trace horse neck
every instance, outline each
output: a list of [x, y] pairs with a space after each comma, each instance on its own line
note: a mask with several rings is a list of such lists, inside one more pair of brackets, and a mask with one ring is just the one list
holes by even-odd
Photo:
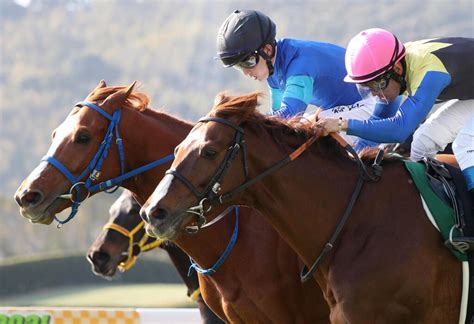
[[[120, 130], [123, 139], [126, 169], [130, 171], [147, 164], [173, 153], [174, 149], [186, 136], [192, 128], [191, 124], [166, 114], [147, 109], [142, 112], [130, 109], [124, 109]], [[166, 163], [134, 177], [124, 182], [123, 186], [133, 192], [137, 197], [140, 204], [143, 204], [151, 194], [169, 167], [171, 163]]]
[[[252, 187], [242, 197], [240, 203], [245, 203], [261, 211], [265, 218], [277, 231], [284, 240], [309, 264], [313, 262], [331, 235], [348, 201], [357, 180], [357, 170], [350, 161], [333, 155], [323, 156], [316, 148], [312, 147], [301, 156], [278, 171], [271, 174]], [[249, 169], [254, 171], [254, 176], [265, 170], [288, 154], [270, 134], [258, 134], [258, 136], [247, 136], [246, 140], [249, 152]], [[259, 148], [252, 152], [252, 147]]]

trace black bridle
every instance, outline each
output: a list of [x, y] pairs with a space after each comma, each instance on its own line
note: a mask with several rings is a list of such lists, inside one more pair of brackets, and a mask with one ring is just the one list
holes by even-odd
[[[233, 128], [236, 132], [234, 139], [234, 143], [230, 146], [225, 158], [203, 191], [199, 192], [189, 180], [174, 169], [170, 169], [166, 173], [174, 176], [190, 189], [193, 194], [198, 198], [199, 204], [193, 207], [189, 208], [186, 212], [192, 213], [198, 215], [198, 222], [196, 232], [207, 222], [205, 215], [211, 210], [214, 204], [218, 203], [222, 204], [233, 197], [234, 195], [243, 191], [250, 186], [294, 160], [299, 156], [316, 140], [317, 136], [313, 136], [293, 152], [277, 162], [263, 172], [251, 179], [248, 179], [248, 168], [246, 158], [245, 142], [243, 138], [244, 132], [243, 128], [225, 119], [217, 117], [203, 117], [198, 122], [207, 122], [212, 121], [221, 123]], [[319, 256], [309, 269], [305, 266], [301, 273], [301, 281], [305, 282], [310, 279], [323, 260], [333, 248], [351, 212], [362, 189], [363, 185], [367, 180], [374, 181], [378, 181], [381, 176], [382, 169], [380, 165], [384, 151], [380, 149], [372, 166], [373, 174], [369, 173], [366, 167], [352, 147], [348, 144], [338, 135], [332, 135], [353, 158], [357, 164], [359, 169], [358, 179], [356, 185], [346, 209], [330, 239], [326, 244]], [[235, 188], [224, 194], [219, 195], [221, 188], [221, 183], [226, 171], [234, 160], [241, 147], [243, 152], [242, 157], [245, 177], [245, 181]], [[207, 202], [208, 207], [204, 206]]]
[[[248, 168], [247, 163], [245, 142], [243, 138], [244, 134], [244, 129], [230, 121], [223, 118], [215, 117], [203, 117], [197, 122], [207, 122], [212, 121], [221, 123], [227, 125], [235, 130], [234, 143], [229, 147], [224, 159], [204, 189], [205, 190], [200, 191], [184, 176], [179, 173], [176, 169], [170, 169], [166, 171], [166, 174], [170, 174], [178, 179], [192, 192], [199, 202], [199, 205], [190, 208], [186, 211], [198, 215], [198, 231], [207, 221], [205, 214], [209, 212], [216, 200], [223, 204], [222, 196], [218, 196], [221, 189], [221, 183], [224, 176], [240, 150], [242, 150], [242, 162], [246, 182], [248, 179]], [[209, 204], [208, 208], [204, 208], [206, 203]]]
[[[253, 178], [249, 179], [248, 174], [247, 154], [244, 137], [244, 129], [238, 125], [228, 120], [218, 117], [203, 117], [197, 122], [217, 122], [223, 124], [232, 128], [236, 131], [233, 144], [230, 146], [223, 161], [203, 191], [198, 191], [192, 183], [175, 169], [169, 169], [165, 174], [171, 174], [182, 182], [196, 197], [199, 204], [190, 208], [185, 211], [194, 214], [198, 216], [197, 227], [193, 232], [197, 232], [207, 221], [205, 214], [211, 211], [212, 207], [217, 204], [223, 204], [250, 186], [294, 160], [310, 146], [315, 141], [317, 137], [313, 136], [293, 152], [277, 162], [264, 171]], [[234, 160], [240, 150], [242, 151], [242, 161], [245, 178], [244, 182], [228, 192], [224, 194], [220, 194], [222, 180], [226, 172]]]

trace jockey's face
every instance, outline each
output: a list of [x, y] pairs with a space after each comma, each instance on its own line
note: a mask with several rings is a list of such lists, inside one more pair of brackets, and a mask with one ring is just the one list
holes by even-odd
[[[371, 95], [377, 96], [381, 101], [387, 100], [385, 101], [391, 102], [395, 100], [398, 96], [401, 88], [401, 84], [397, 81], [392, 78], [386, 78], [386, 83], [383, 89], [377, 90], [376, 87], [370, 88]], [[400, 63], [396, 63], [394, 67], [394, 72], [401, 75], [403, 69]]]
[[383, 90], [371, 90], [372, 95], [379, 97], [382, 100], [388, 100], [386, 101], [391, 102], [393, 101], [398, 97], [400, 89], [400, 84], [396, 81], [392, 79], [390, 79], [387, 87]]
[[[258, 62], [254, 67], [250, 68], [239, 68], [239, 70], [241, 70], [243, 74], [255, 80], [261, 81], [265, 81], [269, 76], [269, 72], [267, 64], [265, 60], [260, 56], [258, 60]], [[266, 45], [263, 49], [267, 55], [271, 54], [272, 49], [271, 45]]]

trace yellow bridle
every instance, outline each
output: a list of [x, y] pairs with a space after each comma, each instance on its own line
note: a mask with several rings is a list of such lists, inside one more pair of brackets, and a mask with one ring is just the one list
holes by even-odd
[[108, 223], [104, 225], [103, 229], [109, 229], [114, 230], [129, 238], [129, 242], [128, 253], [127, 259], [119, 264], [118, 267], [119, 271], [123, 272], [131, 268], [135, 263], [137, 259], [138, 255], [133, 255], [133, 248], [135, 244], [139, 247], [140, 251], [147, 251], [151, 250], [160, 246], [163, 241], [158, 239], [146, 245], [146, 243], [150, 237], [146, 232], [139, 242], [134, 243], [134, 235], [144, 226], [144, 222], [142, 220], [134, 229], [130, 231], [119, 225], [114, 223]]
[[[129, 238], [129, 245], [127, 259], [119, 264], [117, 267], [119, 271], [124, 272], [131, 268], [135, 263], [139, 255], [133, 255], [134, 235], [144, 226], [144, 222], [142, 220], [134, 229], [130, 231], [119, 225], [114, 223], [108, 223], [104, 225], [103, 229], [109, 229], [114, 230]], [[158, 239], [146, 245], [147, 240], [151, 237], [146, 233], [145, 233], [141, 240], [137, 244], [142, 252], [148, 251], [153, 249], [159, 247], [164, 240], [160, 240]], [[200, 294], [200, 290], [198, 287], [189, 297], [191, 300], [196, 301], [196, 300]]]

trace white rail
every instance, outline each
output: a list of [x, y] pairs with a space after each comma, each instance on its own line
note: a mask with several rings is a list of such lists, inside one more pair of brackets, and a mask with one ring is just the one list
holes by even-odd
[[197, 308], [115, 308], [51, 307], [0, 307], [0, 323], [16, 323], [61, 324], [86, 323], [109, 324], [107, 323], [122, 324], [184, 324], [201, 323], [200, 315]]

